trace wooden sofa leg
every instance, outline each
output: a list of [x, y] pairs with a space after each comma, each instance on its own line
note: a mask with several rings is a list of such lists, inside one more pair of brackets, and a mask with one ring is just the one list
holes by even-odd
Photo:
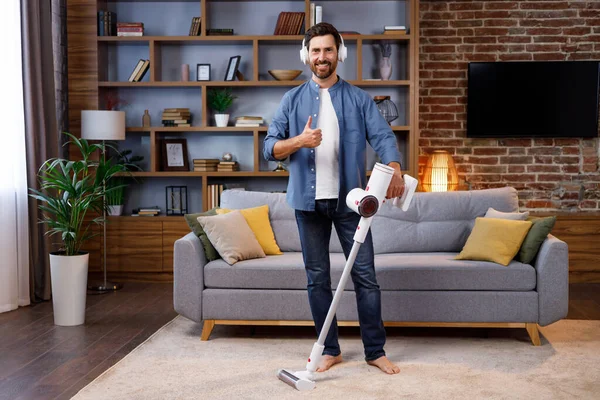
[[203, 327], [201, 335], [201, 340], [203, 341], [207, 341], [215, 325], [215, 320], [204, 320]]
[[532, 342], [534, 346], [541, 346], [541, 343], [539, 335], [538, 326], [536, 323], [526, 323], [526, 329]]

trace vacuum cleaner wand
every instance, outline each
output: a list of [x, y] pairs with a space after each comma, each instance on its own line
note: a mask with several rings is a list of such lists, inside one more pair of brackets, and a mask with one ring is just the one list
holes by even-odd
[[[353, 238], [354, 242], [346, 263], [327, 315], [317, 341], [314, 344], [306, 365], [306, 371], [298, 371], [293, 373], [284, 369], [278, 370], [278, 379], [301, 391], [313, 389], [316, 385], [314, 378], [314, 374], [320, 362], [324, 348], [324, 343], [330, 328], [357, 254], [368, 233], [373, 217], [385, 201], [385, 197], [395, 169], [383, 164], [376, 163], [374, 167], [370, 178], [365, 189], [355, 188], [347, 194], [346, 205], [361, 216], [360, 220]], [[416, 189], [417, 180], [408, 175], [404, 175], [405, 189], [400, 201], [400, 207], [406, 212]], [[395, 200], [394, 205], [399, 201]]]

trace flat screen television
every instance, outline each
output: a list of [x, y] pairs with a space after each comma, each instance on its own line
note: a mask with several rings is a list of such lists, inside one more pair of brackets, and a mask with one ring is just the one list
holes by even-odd
[[599, 89], [599, 61], [567, 61], [565, 62], [472, 62], [468, 66], [467, 137], [487, 138], [506, 137], [598, 137]]

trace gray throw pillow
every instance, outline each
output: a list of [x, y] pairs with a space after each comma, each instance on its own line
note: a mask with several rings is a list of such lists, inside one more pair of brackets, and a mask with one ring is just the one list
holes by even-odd
[[484, 217], [487, 218], [493, 218], [513, 220], [527, 220], [529, 213], [528, 211], [524, 212], [504, 212], [498, 211], [490, 207], [487, 211]]

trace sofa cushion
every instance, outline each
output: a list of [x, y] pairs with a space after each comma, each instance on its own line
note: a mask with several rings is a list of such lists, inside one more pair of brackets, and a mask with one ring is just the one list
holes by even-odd
[[[495, 263], [480, 261], [463, 261], [453, 260], [457, 253], [409, 253], [407, 254], [384, 254], [375, 256], [376, 269], [378, 282], [382, 290], [478, 290], [501, 291], [524, 291], [533, 290], [536, 286], [536, 273], [534, 267], [513, 260], [507, 268]], [[208, 288], [263, 289], [306, 289], [306, 275], [301, 252], [287, 252], [280, 256], [267, 256], [266, 258], [241, 261], [231, 267], [222, 260], [216, 260], [207, 264], [204, 269], [204, 284]], [[346, 261], [342, 253], [332, 253], [330, 257], [332, 282], [333, 288], [337, 287]], [[353, 290], [353, 284], [350, 278], [345, 290]]]
[[529, 211], [521, 212], [502, 212], [494, 209], [490, 207], [486, 213], [484, 217], [487, 218], [493, 218], [513, 220], [519, 220], [521, 221], [526, 220], [529, 216]]
[[526, 221], [481, 217], [476, 219], [475, 225], [464, 247], [460, 253], [456, 258], [458, 260], [475, 260], [496, 262], [506, 267], [517, 254], [532, 224], [530, 221]]
[[187, 214], [183, 215], [186, 222], [192, 231], [200, 240], [202, 244], [204, 251], [206, 257], [208, 261], [212, 261], [221, 257], [208, 238], [200, 223], [197, 219], [200, 216], [213, 216], [218, 214], [216, 212], [217, 208], [212, 209], [202, 213]]
[[[272, 228], [269, 219], [269, 214], [268, 205], [263, 205], [263, 206], [248, 208], [239, 210], [246, 220], [250, 228], [253, 232], [266, 255], [281, 255], [282, 253], [276, 242]], [[228, 213], [232, 211], [231, 209], [223, 208], [215, 210], [219, 215]]]
[[212, 244], [221, 256], [223, 262], [232, 265], [242, 260], [266, 257], [264, 252], [242, 214], [237, 209], [226, 214], [211, 216], [199, 216], [198, 220], [202, 226]]
[[533, 224], [521, 246], [517, 258], [520, 261], [526, 263], [531, 263], [536, 256], [541, 245], [551, 231], [555, 224], [556, 220], [555, 216], [541, 218], [533, 217], [528, 218]]

